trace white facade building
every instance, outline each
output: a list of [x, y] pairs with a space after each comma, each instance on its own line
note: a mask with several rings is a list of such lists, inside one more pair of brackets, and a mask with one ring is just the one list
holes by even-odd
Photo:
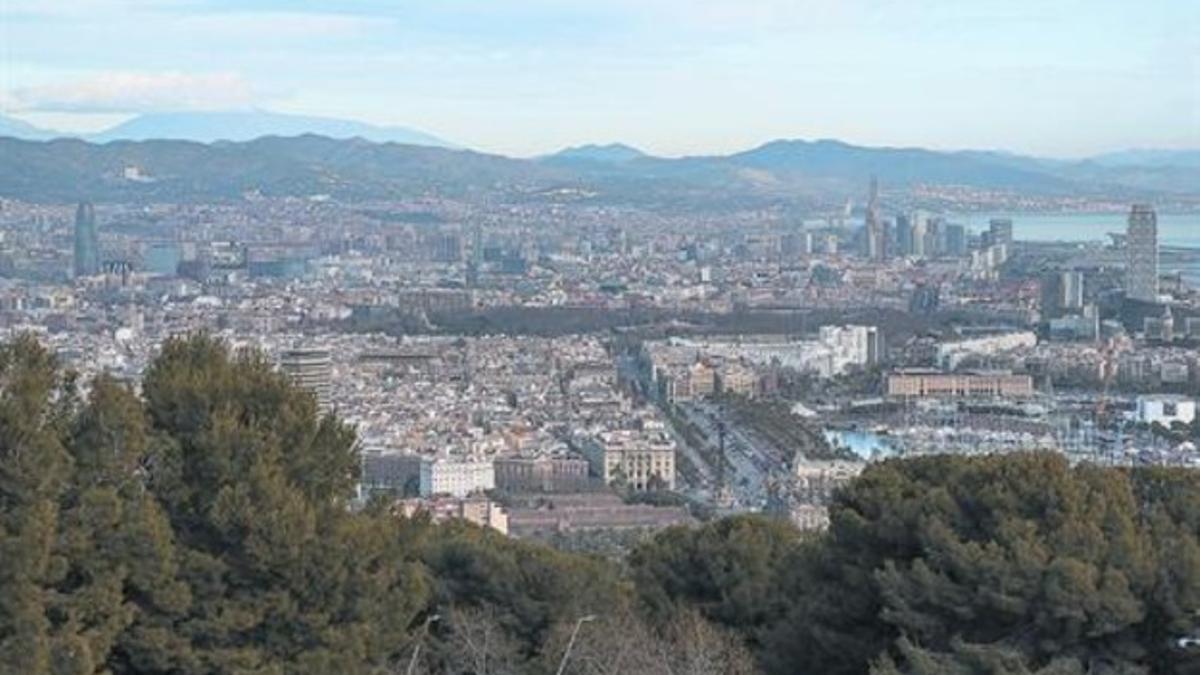
[[972, 355], [996, 355], [1019, 349], [1033, 349], [1038, 343], [1036, 334], [1030, 331], [1016, 331], [1006, 333], [941, 344], [938, 348], [938, 358], [939, 364], [943, 369], [953, 370], [958, 367], [963, 360]]
[[820, 328], [819, 337], [820, 343], [832, 351], [832, 372], [842, 373], [852, 366], [865, 366], [877, 364], [882, 360], [883, 343], [880, 330], [874, 326], [850, 325], [843, 326], [827, 325]]
[[450, 495], [456, 497], [464, 497], [471, 494], [493, 489], [495, 485], [495, 475], [493, 461], [487, 460], [439, 458], [422, 462], [420, 473], [420, 496], [425, 497], [436, 495]]
[[1147, 395], [1138, 397], [1136, 414], [1138, 422], [1151, 425], [1157, 423], [1170, 428], [1175, 423], [1190, 424], [1196, 419], [1196, 402], [1185, 397], [1170, 395]]

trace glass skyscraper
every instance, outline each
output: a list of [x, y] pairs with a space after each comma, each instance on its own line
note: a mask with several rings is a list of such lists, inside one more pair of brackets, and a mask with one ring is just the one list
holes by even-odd
[[99, 250], [94, 208], [92, 204], [82, 201], [77, 208], [75, 221], [74, 240], [74, 275], [78, 277], [96, 275], [100, 269]]

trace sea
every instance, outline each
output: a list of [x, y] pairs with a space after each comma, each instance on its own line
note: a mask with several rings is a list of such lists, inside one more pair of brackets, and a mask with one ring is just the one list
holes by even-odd
[[[1015, 239], [1029, 241], [1109, 241], [1108, 233], [1124, 233], [1127, 225], [1127, 215], [1122, 213], [1105, 213], [1101, 214], [1081, 213], [1047, 214], [1012, 213], [968, 213], [964, 214], [947, 214], [948, 221], [965, 225], [973, 232], [980, 232], [987, 229], [990, 220], [994, 218], [1012, 219]], [[1200, 214], [1169, 214], [1159, 213], [1157, 217], [1160, 247], [1200, 249]]]
[[[1122, 213], [1071, 213], [1049, 214], [1013, 213], [964, 213], [946, 215], [947, 221], [964, 225], [972, 232], [982, 232], [988, 228], [990, 220], [994, 218], [1012, 219], [1014, 239], [1020, 241], [1065, 242], [1110, 242], [1109, 233], [1124, 233], [1127, 226], [1127, 215]], [[1200, 286], [1200, 213], [1182, 214], [1158, 213], [1157, 218], [1160, 249], [1193, 249], [1197, 254], [1163, 259], [1160, 270], [1165, 274], [1179, 273], [1192, 286]]]

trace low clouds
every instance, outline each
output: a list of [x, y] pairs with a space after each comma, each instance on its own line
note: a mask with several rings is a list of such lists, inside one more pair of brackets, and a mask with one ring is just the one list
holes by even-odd
[[150, 112], [242, 109], [252, 107], [256, 98], [254, 88], [237, 73], [188, 73], [170, 71], [166, 72], [105, 72], [74, 81], [14, 89], [7, 98], [13, 109], [35, 112], [101, 113], [139, 113]]

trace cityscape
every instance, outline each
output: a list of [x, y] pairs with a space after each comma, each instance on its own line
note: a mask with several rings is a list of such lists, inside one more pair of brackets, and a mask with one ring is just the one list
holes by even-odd
[[871, 178], [862, 211], [815, 220], [744, 212], [731, 230], [710, 219], [557, 204], [490, 209], [444, 199], [361, 205], [309, 199], [255, 199], [241, 204], [58, 206], [7, 200], [2, 204], [5, 333], [34, 332], [86, 380], [103, 373], [137, 383], [164, 339], [201, 331], [266, 354], [292, 379], [354, 428], [364, 453], [360, 498], [384, 494], [439, 513], [462, 513], [467, 503], [525, 492], [591, 496], [609, 519], [570, 506], [546, 529], [515, 528], [529, 537], [584, 530], [669, 526], [688, 517], [677, 507], [614, 509], [607, 493], [670, 492], [704, 513], [773, 513], [818, 528], [829, 490], [809, 490], [812, 481], [847, 481], [870, 462], [893, 456], [1050, 450], [1104, 465], [1197, 465], [1193, 427], [1200, 371], [1200, 296], [1190, 274], [1200, 250], [1162, 246], [1152, 205], [1130, 205], [1125, 231], [1093, 233], [1095, 240], [1046, 244], [1014, 238], [1021, 216], [993, 217], [979, 232], [928, 210], [894, 211], [881, 199], [880, 181]]
[[0, 675], [1150, 675], [1200, 672], [1200, 8], [1193, 3], [916, 3], [671, 2], [325, 3], [18, 0], [0, 13], [0, 495]]

